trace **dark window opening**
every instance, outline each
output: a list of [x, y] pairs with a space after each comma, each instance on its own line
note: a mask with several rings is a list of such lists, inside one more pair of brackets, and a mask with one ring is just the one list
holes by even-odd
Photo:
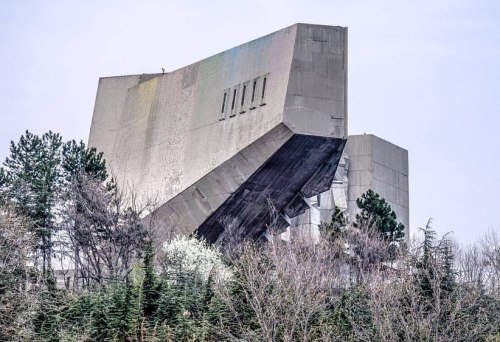
[[235, 105], [236, 93], [236, 89], [234, 89], [232, 103], [231, 110], [233, 110]]
[[251, 101], [254, 102], [255, 97], [255, 93], [256, 89], [257, 81], [254, 81], [253, 84], [252, 96]]
[[266, 84], [267, 78], [265, 78], [263, 79], [262, 94], [262, 100], [264, 100], [265, 92], [266, 88]]
[[221, 113], [224, 113], [226, 98], [227, 94], [225, 91], [223, 98], [222, 108]]
[[243, 86], [242, 94], [241, 103], [241, 107], [243, 108], [245, 96], [246, 90], [246, 85]]

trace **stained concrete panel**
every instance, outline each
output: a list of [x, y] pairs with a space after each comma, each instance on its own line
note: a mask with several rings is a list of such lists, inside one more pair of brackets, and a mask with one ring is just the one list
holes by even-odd
[[347, 137], [347, 28], [316, 25], [298, 25], [293, 57], [288, 84], [288, 88], [284, 111], [284, 121], [294, 132], [306, 134], [336, 137]]
[[130, 75], [132, 76], [108, 77], [101, 78], [99, 81], [92, 120], [92, 126], [89, 140], [93, 143], [91, 146], [95, 146], [107, 156], [112, 156], [115, 147], [114, 140], [109, 138], [115, 135], [121, 124], [119, 118], [124, 109], [126, 96], [129, 89], [139, 84], [142, 75]]

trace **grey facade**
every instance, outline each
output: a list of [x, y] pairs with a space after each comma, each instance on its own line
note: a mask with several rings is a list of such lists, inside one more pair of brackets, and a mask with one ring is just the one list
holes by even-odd
[[[155, 197], [161, 204], [157, 212], [165, 229], [187, 234], [193, 232], [217, 212], [244, 184], [294, 136], [315, 136], [328, 138], [316, 146], [319, 151], [334, 139], [345, 139], [347, 135], [347, 28], [304, 24], [297, 24], [177, 70], [163, 74], [149, 74], [100, 78], [89, 140], [89, 145], [103, 151], [110, 171], [122, 185], [128, 186], [141, 198]], [[341, 158], [326, 159], [321, 163], [330, 165], [328, 177], [333, 180], [330, 188], [309, 198], [300, 193], [301, 201], [308, 204], [308, 209], [286, 219], [290, 227], [303, 231], [314, 232], [319, 221], [328, 219], [335, 205], [345, 208], [354, 200], [350, 196], [349, 154], [345, 150]], [[383, 179], [385, 170], [371, 174], [377, 181]]]
[[398, 220], [404, 224], [406, 229], [406, 236], [409, 236], [409, 180], [408, 151], [385, 140], [371, 134], [349, 136], [347, 140], [346, 152], [349, 157], [348, 188], [348, 209], [351, 217], [355, 217], [357, 209], [356, 200], [365, 192], [370, 189], [380, 194], [391, 206], [396, 213]]

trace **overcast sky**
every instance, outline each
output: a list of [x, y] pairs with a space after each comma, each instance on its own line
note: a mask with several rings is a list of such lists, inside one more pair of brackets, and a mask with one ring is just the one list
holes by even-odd
[[460, 242], [467, 243], [489, 229], [500, 232], [499, 212], [500, 176], [500, 1], [491, 0], [451, 1], [443, 0], [345, 1], [288, 1], [254, 0], [249, 2], [229, 1], [48, 1], [2, 0], [0, 4], [0, 116], [0, 161], [9, 154], [9, 141], [17, 140], [26, 129], [39, 134], [51, 130], [61, 133], [65, 139], [82, 139], [87, 142], [99, 76], [160, 72], [162, 68], [173, 70], [298, 22], [345, 26], [349, 27], [349, 134], [372, 133], [409, 150], [410, 168], [410, 229], [414, 231], [432, 217], [434, 228], [440, 233], [452, 231]]

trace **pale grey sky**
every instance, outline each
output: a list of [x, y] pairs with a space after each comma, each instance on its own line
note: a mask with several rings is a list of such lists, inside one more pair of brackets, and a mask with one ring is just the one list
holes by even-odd
[[494, 0], [346, 1], [288, 1], [256, 0], [249, 2], [225, 1], [125, 1], [34, 1], [2, 0], [0, 7], [0, 116], [0, 161], [7, 157], [10, 140], [17, 140], [25, 129], [41, 134], [49, 129], [61, 133], [65, 139], [87, 140], [98, 81], [101, 76], [160, 72], [162, 68], [173, 70], [250, 40], [299, 22], [345, 26], [349, 27], [349, 133], [372, 133], [410, 150], [410, 197], [411, 231], [424, 225], [431, 216], [438, 233], [453, 231], [460, 242], [469, 242], [488, 229], [500, 231], [500, 219], [496, 216], [500, 191], [500, 162], [497, 157], [500, 144], [500, 2]]

